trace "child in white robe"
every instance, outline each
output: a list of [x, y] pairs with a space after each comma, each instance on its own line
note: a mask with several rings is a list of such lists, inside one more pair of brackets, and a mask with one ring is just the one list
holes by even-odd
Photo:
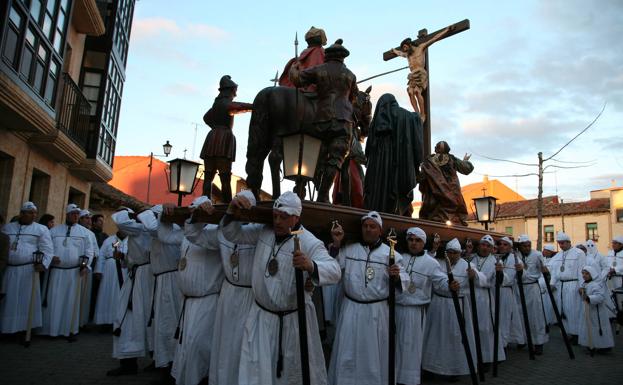
[[579, 325], [579, 344], [588, 347], [591, 351], [596, 348], [598, 352], [604, 352], [610, 350], [614, 345], [612, 330], [609, 319], [609, 313], [605, 303], [607, 299], [606, 291], [604, 285], [599, 279], [599, 273], [595, 267], [591, 265], [587, 265], [582, 270], [582, 276], [585, 282], [581, 285], [580, 294], [583, 298], [583, 305], [581, 308], [581, 319]]

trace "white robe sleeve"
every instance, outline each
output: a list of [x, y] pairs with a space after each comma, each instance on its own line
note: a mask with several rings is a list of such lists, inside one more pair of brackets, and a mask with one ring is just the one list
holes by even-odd
[[181, 245], [182, 241], [184, 237], [184, 230], [180, 227], [170, 223], [159, 222], [157, 229], [157, 236], [160, 242], [164, 244], [173, 245]]
[[223, 236], [229, 241], [236, 244], [256, 245], [259, 239], [261, 233], [265, 226], [261, 224], [251, 224], [243, 226], [241, 222], [234, 220], [225, 225], [223, 219], [220, 225], [222, 230]]
[[184, 233], [187, 239], [192, 243], [198, 246], [200, 246], [213, 251], [219, 250], [218, 232], [219, 228], [217, 225], [207, 225], [203, 223], [192, 223], [186, 222], [184, 228]]
[[334, 258], [330, 256], [327, 250], [321, 241], [317, 239], [310, 233], [308, 238], [313, 238], [312, 240], [301, 246], [305, 247], [304, 251], [312, 260], [314, 262], [317, 269], [311, 277], [317, 277], [317, 279], [312, 279], [313, 284], [316, 286], [323, 286], [338, 283], [341, 277], [341, 270], [340, 265]]
[[47, 270], [51, 262], [54, 255], [54, 248], [50, 232], [47, 228], [44, 228], [41, 235], [38, 240], [38, 250], [44, 253], [44, 255], [42, 263]]
[[589, 299], [591, 305], [597, 305], [605, 302], [606, 299], [605, 286], [595, 281], [595, 285], [591, 285], [591, 289], [587, 296]]

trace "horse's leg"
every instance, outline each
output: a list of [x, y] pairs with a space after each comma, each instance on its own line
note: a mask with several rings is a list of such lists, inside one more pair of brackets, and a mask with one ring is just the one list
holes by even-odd
[[281, 173], [280, 175], [281, 167], [281, 163], [283, 159], [282, 150], [282, 142], [281, 138], [277, 137], [273, 139], [273, 145], [271, 151], [269, 155], [269, 162], [271, 173], [273, 191], [272, 195], [273, 199], [277, 199], [281, 194], [280, 189]]

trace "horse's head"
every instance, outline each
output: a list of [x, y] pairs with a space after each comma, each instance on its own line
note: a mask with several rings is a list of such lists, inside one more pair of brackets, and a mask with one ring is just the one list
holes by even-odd
[[372, 118], [372, 104], [370, 100], [370, 93], [373, 86], [369, 86], [365, 91], [359, 91], [353, 104], [354, 115], [356, 126], [360, 129], [361, 137], [367, 137], [370, 123]]

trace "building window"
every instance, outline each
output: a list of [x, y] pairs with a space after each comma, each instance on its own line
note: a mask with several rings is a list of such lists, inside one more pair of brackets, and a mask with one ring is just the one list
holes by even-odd
[[77, 205], [82, 208], [85, 208], [86, 196], [83, 192], [72, 187], [70, 187], [69, 191], [68, 202], [66, 203], [73, 203]]
[[89, 102], [91, 106], [90, 116], [95, 116], [97, 111], [97, 107], [99, 104], [99, 95], [101, 86], [102, 78], [102, 73], [89, 70], [85, 69], [84, 74], [83, 82], [82, 91], [84, 95]]
[[512, 237], [513, 233], [513, 228], [512, 226], [509, 226], [505, 227], [505, 233], [511, 235]]
[[49, 192], [50, 180], [50, 176], [42, 171], [35, 169], [33, 169], [30, 188], [29, 200], [33, 202], [37, 207], [40, 214], [44, 214], [47, 210], [47, 205]]
[[586, 239], [589, 240], [597, 241], [599, 237], [597, 223], [586, 223]]
[[12, 180], [14, 165], [14, 158], [6, 153], [0, 152], [0, 186], [3, 186], [0, 189], [0, 215], [6, 219], [7, 221], [8, 217], [8, 207], [10, 195], [12, 188]]
[[6, 65], [13, 69], [30, 89], [44, 100], [48, 106], [54, 109], [58, 75], [58, 71], [63, 60], [63, 48], [65, 40], [67, 14], [71, 5], [69, 0], [35, 0], [25, 1], [13, 0], [9, 2], [8, 22], [4, 23], [4, 44], [2, 48], [2, 59]]
[[554, 242], [554, 226], [552, 225], [545, 225], [544, 228], [544, 240], [549, 243]]
[[616, 209], [616, 221], [619, 223], [623, 223], [623, 208], [619, 209]]

